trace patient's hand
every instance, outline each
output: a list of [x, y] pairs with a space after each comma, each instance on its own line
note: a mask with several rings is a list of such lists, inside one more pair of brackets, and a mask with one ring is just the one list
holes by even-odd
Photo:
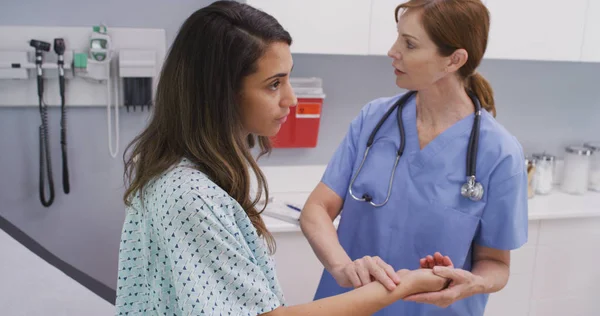
[[436, 252], [433, 256], [429, 255], [427, 257], [423, 258], [420, 259], [420, 267], [424, 269], [433, 269], [434, 266], [444, 266], [452, 268], [454, 267], [452, 262], [450, 258], [447, 256], [442, 256], [441, 252]]
[[431, 269], [427, 269], [409, 270], [404, 269], [396, 272], [401, 279], [403, 284], [405, 281], [408, 286], [406, 296], [405, 294], [403, 298], [407, 296], [419, 293], [432, 292], [439, 291], [445, 288], [448, 279], [435, 275]]

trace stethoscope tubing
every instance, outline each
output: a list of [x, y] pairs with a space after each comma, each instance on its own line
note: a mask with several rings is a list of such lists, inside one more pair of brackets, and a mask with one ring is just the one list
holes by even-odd
[[[351, 180], [348, 191], [352, 198], [358, 201], [362, 201], [367, 202], [376, 208], [385, 205], [390, 198], [396, 169], [405, 147], [405, 132], [402, 117], [402, 110], [408, 99], [414, 95], [417, 91], [409, 91], [402, 96], [384, 115], [379, 121], [371, 133], [367, 142], [365, 152], [361, 162], [355, 174]], [[400, 137], [400, 144], [389, 181], [386, 199], [381, 203], [375, 203], [370, 195], [366, 193], [361, 197], [357, 197], [354, 193], [352, 189], [354, 183], [361, 171], [378, 131], [395, 109], [397, 112], [397, 121]], [[476, 167], [481, 115], [481, 104], [474, 94], [468, 91], [468, 94], [475, 106], [475, 112], [473, 125], [469, 139], [466, 161], [466, 174], [467, 182], [464, 184], [471, 190], [467, 190], [472, 196], [466, 196], [474, 200], [480, 200], [482, 194], [471, 194], [473, 190], [484, 190], [480, 183], [476, 183]]]

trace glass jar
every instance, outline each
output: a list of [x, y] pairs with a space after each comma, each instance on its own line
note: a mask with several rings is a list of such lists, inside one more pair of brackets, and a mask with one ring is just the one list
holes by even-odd
[[581, 146], [568, 146], [565, 150], [564, 166], [561, 189], [565, 192], [571, 194], [583, 194], [588, 191], [589, 173], [592, 152], [591, 149]]
[[527, 172], [528, 178], [528, 198], [533, 198], [535, 194], [535, 168], [536, 170], [535, 163], [535, 159], [534, 159], [530, 157], [526, 157], [525, 160], [525, 164]]
[[584, 146], [592, 151], [589, 175], [589, 190], [600, 192], [600, 142], [590, 143], [592, 142], [584, 144]]
[[560, 186], [560, 185], [562, 181], [562, 175], [564, 167], [564, 159], [558, 157], [555, 159], [554, 166], [554, 175], [553, 173], [554, 186], [556, 187]]
[[549, 194], [552, 190], [554, 181], [555, 163], [555, 156], [545, 154], [535, 154], [531, 156], [535, 159], [535, 193], [543, 195]]

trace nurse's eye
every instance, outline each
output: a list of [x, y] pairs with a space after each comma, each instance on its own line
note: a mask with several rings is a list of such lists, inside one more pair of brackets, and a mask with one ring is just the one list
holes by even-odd
[[269, 89], [273, 91], [276, 91], [279, 87], [281, 84], [282, 83], [278, 80], [275, 81], [269, 85]]
[[412, 41], [407, 40], [406, 43], [406, 47], [409, 49], [413, 49], [416, 47], [410, 42]]

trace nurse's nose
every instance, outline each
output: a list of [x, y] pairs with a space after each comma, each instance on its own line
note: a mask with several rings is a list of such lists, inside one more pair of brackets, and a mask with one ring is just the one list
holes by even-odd
[[396, 60], [400, 60], [402, 57], [402, 55], [399, 48], [398, 47], [398, 40], [396, 40], [392, 45], [388, 51], [388, 57], [389, 57]]
[[400, 54], [399, 50], [395, 49], [395, 43], [388, 51], [388, 57], [389, 57], [395, 60], [400, 60], [402, 57], [401, 52]]

